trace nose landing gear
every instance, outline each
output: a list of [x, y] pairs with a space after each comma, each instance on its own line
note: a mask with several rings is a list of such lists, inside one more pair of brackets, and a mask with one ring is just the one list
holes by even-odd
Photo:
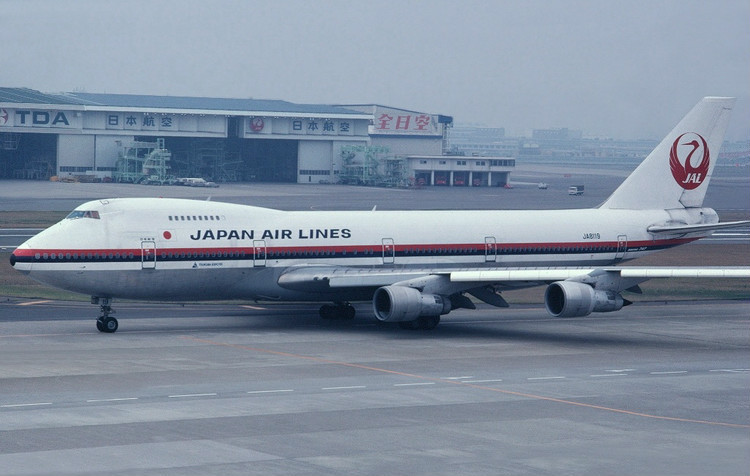
[[115, 312], [111, 306], [112, 298], [107, 298], [91, 297], [91, 304], [99, 304], [101, 313], [96, 322], [96, 327], [100, 332], [109, 333], [114, 333], [118, 328], [118, 322], [116, 318], [110, 316], [110, 314]]

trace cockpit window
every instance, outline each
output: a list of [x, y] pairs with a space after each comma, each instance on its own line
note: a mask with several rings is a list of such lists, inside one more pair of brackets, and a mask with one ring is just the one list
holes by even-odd
[[94, 210], [74, 210], [65, 218], [68, 219], [87, 218], [100, 219], [99, 211]]

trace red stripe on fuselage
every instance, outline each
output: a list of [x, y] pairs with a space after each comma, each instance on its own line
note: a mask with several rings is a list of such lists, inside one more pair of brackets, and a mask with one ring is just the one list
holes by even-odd
[[[553, 254], [555, 250], [566, 249], [566, 253], [583, 253], [605, 249], [618, 248], [618, 242], [580, 242], [492, 243], [498, 253], [505, 251], [521, 251], [548, 250]], [[140, 256], [143, 250], [139, 248], [113, 249], [25, 249], [18, 248], [13, 253], [17, 258], [56, 254], [63, 257], [77, 255], [81, 258], [87, 258], [91, 255], [107, 258], [111, 255]], [[308, 253], [355, 253], [382, 252], [384, 245], [379, 243], [370, 245], [292, 246], [264, 246], [267, 254], [287, 253], [291, 254]], [[391, 245], [396, 253], [413, 252], [463, 252], [470, 251], [479, 252], [487, 249], [488, 244], [483, 242], [466, 244], [417, 244]], [[255, 247], [242, 246], [244, 247], [223, 247], [155, 248], [157, 255], [164, 254], [205, 254], [244, 253], [250, 256], [254, 255]], [[680, 245], [694, 241], [699, 238], [683, 238], [679, 239], [639, 241], [627, 242], [627, 248], [662, 248]]]

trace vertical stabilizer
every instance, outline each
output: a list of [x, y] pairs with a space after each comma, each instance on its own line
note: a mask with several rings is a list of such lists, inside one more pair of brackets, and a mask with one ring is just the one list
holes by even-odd
[[718, 156], [735, 98], [705, 97], [697, 104], [613, 193], [600, 208], [621, 209], [669, 209], [701, 207]]

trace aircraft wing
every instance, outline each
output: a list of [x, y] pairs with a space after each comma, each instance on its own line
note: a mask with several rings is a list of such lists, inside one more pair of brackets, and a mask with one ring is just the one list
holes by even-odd
[[278, 284], [283, 287], [296, 290], [313, 292], [330, 291], [337, 288], [375, 288], [396, 284], [417, 287], [428, 279], [432, 279], [432, 285], [440, 286], [454, 292], [492, 284], [518, 287], [569, 280], [577, 281], [591, 284], [602, 283], [602, 278], [607, 276], [606, 282], [619, 278], [620, 285], [610, 286], [622, 290], [649, 279], [658, 278], [750, 278], [750, 267], [639, 267], [635, 266], [611, 267], [550, 267], [449, 269], [439, 268], [401, 269], [403, 270], [339, 267], [323, 267], [309, 266], [289, 269], [279, 277]]
[[474, 271], [457, 271], [449, 273], [452, 282], [493, 282], [500, 283], [510, 281], [558, 281], [604, 273], [613, 273], [618, 275], [622, 278], [630, 278], [646, 280], [656, 278], [750, 278], [750, 268], [744, 267], [624, 267], [578, 268], [528, 268], [480, 270]]

